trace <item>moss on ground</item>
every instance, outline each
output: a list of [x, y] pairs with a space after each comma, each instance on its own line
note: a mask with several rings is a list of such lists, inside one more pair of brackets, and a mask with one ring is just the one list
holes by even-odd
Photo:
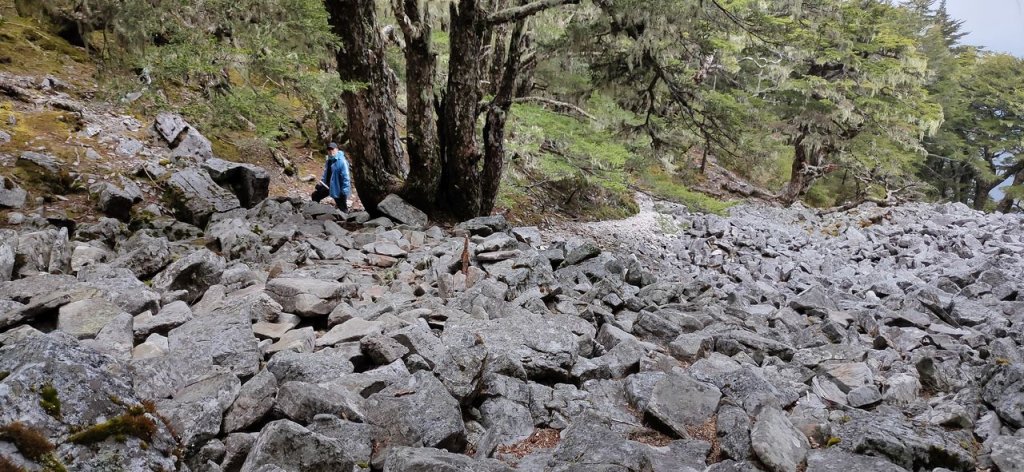
[[39, 405], [51, 416], [55, 418], [60, 418], [61, 414], [61, 404], [57, 390], [50, 384], [45, 384], [40, 388], [39, 395], [40, 396]]
[[[0, 440], [13, 443], [20, 454], [26, 458], [37, 463], [42, 466], [44, 471], [51, 472], [65, 472], [66, 468], [56, 456], [55, 452], [56, 448], [42, 432], [21, 422], [15, 422], [4, 426], [0, 426]], [[25, 470], [16, 466], [8, 460], [0, 456], [0, 472]]]
[[21, 75], [59, 75], [70, 78], [91, 76], [94, 70], [84, 49], [72, 45], [56, 34], [50, 26], [36, 19], [17, 16], [11, 0], [0, 0], [0, 10], [4, 11], [0, 24], [0, 68], [8, 72]]
[[73, 434], [68, 438], [69, 442], [80, 444], [92, 444], [105, 441], [110, 438], [122, 442], [129, 437], [135, 437], [149, 443], [158, 429], [156, 423], [146, 415], [147, 411], [144, 406], [135, 406], [129, 408], [126, 413], [112, 418], [106, 421], [86, 428]]
[[652, 195], [660, 198], [682, 204], [691, 210], [696, 211], [721, 215], [725, 214], [726, 210], [738, 202], [724, 202], [702, 193], [690, 190], [679, 178], [671, 175], [657, 167], [651, 166], [642, 171], [638, 184], [643, 190]]

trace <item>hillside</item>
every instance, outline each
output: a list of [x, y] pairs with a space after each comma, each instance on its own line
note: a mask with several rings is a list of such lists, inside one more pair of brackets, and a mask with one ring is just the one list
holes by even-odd
[[[0, 0], [0, 471], [357, 472], [619, 472], [1018, 472], [1024, 460], [1024, 217], [1015, 210], [1020, 158], [1007, 154], [1020, 127], [1019, 88], [992, 85], [1024, 74], [1019, 60], [957, 45], [958, 24], [933, 2], [827, 1], [782, 2], [570, 1], [418, 2], [271, 0], [172, 3]], [[346, 212], [308, 198], [329, 141], [340, 141], [352, 164], [356, 207]], [[986, 196], [996, 178], [1010, 178], [1006, 201]]]

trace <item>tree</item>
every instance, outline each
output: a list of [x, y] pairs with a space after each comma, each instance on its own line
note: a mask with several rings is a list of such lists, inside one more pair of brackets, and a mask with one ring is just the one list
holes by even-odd
[[782, 51], [788, 72], [777, 85], [763, 93], [767, 102], [772, 104], [782, 121], [779, 130], [787, 136], [795, 151], [790, 178], [779, 199], [788, 205], [803, 196], [816, 179], [842, 168], [850, 169], [864, 175], [907, 174], [913, 162], [922, 156], [921, 140], [942, 124], [942, 108], [930, 100], [924, 86], [928, 72], [926, 59], [919, 53], [909, 11], [878, 0], [805, 3], [804, 15], [796, 22]]
[[[347, 149], [354, 162], [353, 173], [361, 198], [368, 208], [373, 208], [389, 193], [399, 194], [437, 217], [469, 218], [489, 213], [493, 207], [504, 163], [505, 118], [511, 105], [524, 54], [526, 20], [536, 13], [580, 0], [538, 0], [507, 7], [507, 2], [487, 0], [459, 0], [451, 2], [449, 14], [450, 55], [447, 82], [440, 93], [435, 84], [436, 55], [430, 44], [432, 23], [422, 0], [393, 0], [391, 5], [404, 38], [407, 89], [407, 140], [403, 147], [396, 100], [397, 78], [384, 59], [385, 49], [375, 3], [362, 0], [325, 0], [330, 24], [341, 43], [336, 56], [342, 81], [365, 84], [359, 90], [342, 93], [348, 124]], [[503, 64], [486, 67], [479, 60], [490, 46], [502, 51]], [[500, 81], [489, 100], [483, 101], [486, 78], [498, 75], [490, 69], [501, 70]], [[482, 134], [477, 125], [482, 113], [485, 117]], [[513, 25], [502, 32], [502, 25]], [[507, 39], [500, 34], [507, 31]]]

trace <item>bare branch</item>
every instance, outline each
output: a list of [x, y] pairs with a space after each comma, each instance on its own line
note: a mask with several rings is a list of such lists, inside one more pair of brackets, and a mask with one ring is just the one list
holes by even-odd
[[598, 121], [596, 117], [577, 106], [572, 104], [542, 97], [534, 96], [528, 96], [524, 97], [517, 97], [512, 101], [516, 103], [529, 102], [537, 102], [548, 105], [557, 109], [561, 109], [568, 110], [574, 113], [594, 121]]
[[392, 7], [396, 18], [399, 25], [402, 30], [407, 42], [410, 42], [416, 38], [417, 38], [420, 33], [419, 29], [414, 24], [403, 4], [403, 0], [392, 0]]
[[487, 21], [490, 25], [496, 25], [521, 20], [540, 12], [548, 9], [568, 4], [578, 4], [581, 0], [537, 0], [528, 4], [509, 8], [498, 11], [488, 16]]

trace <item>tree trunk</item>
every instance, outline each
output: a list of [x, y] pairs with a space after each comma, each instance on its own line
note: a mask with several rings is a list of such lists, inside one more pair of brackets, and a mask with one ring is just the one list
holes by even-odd
[[[1018, 187], [1024, 184], [1024, 159], [1008, 171], [1013, 174], [1013, 179], [1011, 182], [1010, 187]], [[1015, 199], [1009, 195], [1004, 195], [1003, 199], [998, 203], [997, 210], [1002, 213], [1008, 213], [1012, 210]]]
[[467, 219], [481, 215], [481, 175], [479, 166], [482, 155], [478, 147], [476, 126], [481, 96], [480, 84], [481, 66], [478, 56], [483, 49], [483, 39], [487, 26], [487, 15], [478, 4], [478, 0], [460, 0], [451, 5], [450, 57], [447, 89], [443, 103], [442, 117], [444, 124], [442, 141], [446, 163], [442, 178], [440, 203], [454, 216], [460, 219]]
[[976, 210], [984, 210], [986, 205], [990, 200], [989, 193], [994, 189], [998, 182], [987, 181], [980, 178], [975, 178], [975, 189], [973, 201], [973, 208]]
[[400, 193], [404, 179], [404, 154], [396, 121], [395, 80], [385, 61], [383, 42], [377, 27], [375, 3], [363, 0], [324, 0], [333, 32], [342, 40], [336, 55], [339, 75], [343, 81], [367, 84], [363, 89], [343, 93], [342, 98], [346, 108], [347, 124], [347, 139], [346, 150], [353, 164], [352, 170], [353, 178], [363, 204], [371, 210], [390, 193]]
[[407, 138], [406, 145], [409, 157], [410, 171], [403, 195], [409, 202], [415, 202], [423, 210], [433, 212], [441, 179], [442, 166], [435, 104], [434, 82], [436, 70], [436, 55], [431, 48], [431, 28], [428, 8], [420, 9], [418, 0], [393, 0], [394, 12], [405, 37], [406, 47], [405, 51], [407, 86]]
[[803, 137], [799, 137], [794, 144], [794, 158], [791, 170], [791, 176], [789, 181], [779, 196], [782, 203], [788, 206], [796, 202], [806, 191], [809, 187], [811, 183], [807, 170], [808, 160], [808, 153], [806, 148], [802, 145]]
[[496, 89], [495, 96], [489, 105], [484, 130], [484, 145], [485, 151], [484, 166], [481, 184], [482, 188], [481, 203], [483, 211], [488, 212], [493, 209], [500, 187], [501, 178], [503, 173], [505, 152], [504, 143], [505, 128], [508, 112], [513, 102], [522, 51], [522, 41], [525, 24], [525, 20], [520, 20], [515, 25], [508, 43], [508, 53], [501, 56], [507, 58], [503, 73]]

